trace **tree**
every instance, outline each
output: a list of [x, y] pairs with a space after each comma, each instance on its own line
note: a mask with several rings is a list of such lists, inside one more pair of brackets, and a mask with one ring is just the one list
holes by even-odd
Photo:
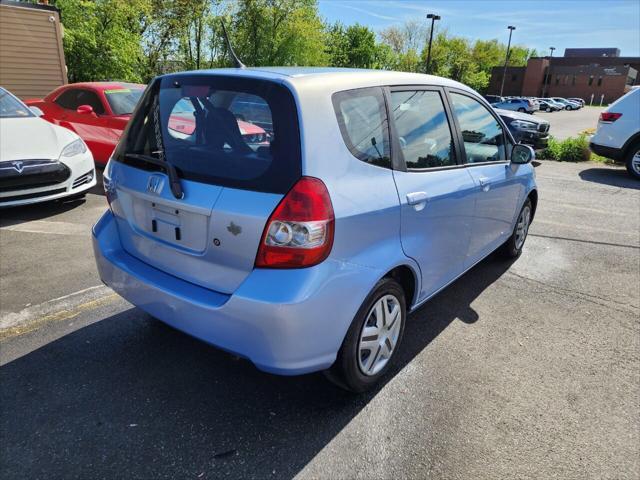
[[240, 0], [237, 11], [233, 12], [233, 35], [236, 52], [245, 63], [252, 66], [271, 65], [325, 65], [327, 61], [324, 42], [325, 34], [315, 0]]
[[152, 4], [147, 0], [59, 0], [56, 4], [61, 11], [65, 29], [63, 41], [70, 82], [115, 79], [133, 81], [142, 81], [142, 66], [144, 59], [141, 43], [141, 22], [149, 13]]

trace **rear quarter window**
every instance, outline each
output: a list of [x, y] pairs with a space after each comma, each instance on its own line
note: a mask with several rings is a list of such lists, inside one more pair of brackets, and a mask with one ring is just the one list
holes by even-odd
[[389, 151], [389, 137], [388, 124], [382, 88], [374, 87], [338, 92], [331, 97], [343, 140], [350, 151], [355, 157], [365, 162], [382, 167], [391, 168], [391, 163]]

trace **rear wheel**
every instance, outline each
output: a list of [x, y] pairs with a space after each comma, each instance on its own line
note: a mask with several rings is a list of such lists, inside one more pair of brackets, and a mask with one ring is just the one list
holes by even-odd
[[354, 392], [363, 392], [373, 387], [387, 372], [402, 340], [406, 317], [406, 306], [404, 292], [401, 286], [393, 278], [382, 278], [363, 303], [355, 317], [346, 335], [333, 366], [325, 373], [332, 382], [343, 388]]
[[631, 146], [627, 154], [627, 157], [625, 162], [627, 170], [634, 178], [640, 180], [640, 142], [639, 142]]
[[528, 233], [532, 215], [532, 204], [530, 199], [527, 199], [524, 204], [518, 217], [515, 227], [511, 236], [505, 243], [502, 248], [502, 253], [509, 258], [516, 258], [520, 256]]
[[526, 111], [525, 108], [521, 107], [519, 109], [518, 107], [518, 112], [524, 112]]

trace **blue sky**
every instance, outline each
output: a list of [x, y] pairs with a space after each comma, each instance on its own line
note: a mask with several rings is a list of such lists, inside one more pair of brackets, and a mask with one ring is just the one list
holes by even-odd
[[556, 47], [555, 56], [563, 55], [564, 49], [574, 47], [618, 47], [622, 56], [640, 56], [640, 0], [540, 0], [536, 1], [500, 0], [489, 1], [475, 0], [424, 1], [418, 0], [319, 0], [321, 15], [331, 22], [340, 21], [348, 25], [358, 22], [379, 31], [390, 25], [399, 24], [411, 19], [425, 19], [426, 13], [432, 12], [441, 15], [440, 26], [448, 29], [451, 34], [464, 36], [472, 40], [497, 38], [506, 43], [508, 36], [507, 24], [516, 25], [513, 35], [513, 43], [537, 49], [540, 54], [548, 54], [549, 45]]

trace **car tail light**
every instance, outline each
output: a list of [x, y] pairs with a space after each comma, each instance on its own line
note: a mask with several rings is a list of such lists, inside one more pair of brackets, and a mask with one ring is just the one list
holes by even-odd
[[622, 113], [605, 112], [601, 112], [599, 120], [603, 122], [613, 122], [615, 121], [622, 116]]
[[280, 202], [268, 220], [262, 236], [255, 263], [255, 267], [268, 268], [297, 268], [313, 266], [323, 261], [330, 253], [333, 243], [335, 219], [331, 200], [325, 185], [321, 180], [311, 177], [302, 177]]

